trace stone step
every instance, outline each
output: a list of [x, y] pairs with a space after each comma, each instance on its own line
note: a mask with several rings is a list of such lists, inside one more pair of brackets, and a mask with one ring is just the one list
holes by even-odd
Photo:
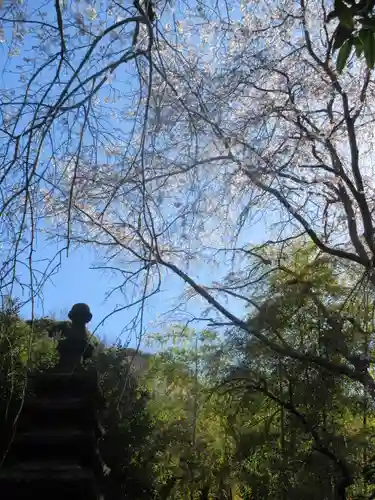
[[109, 469], [102, 459], [100, 452], [97, 446], [93, 443], [84, 447], [78, 446], [71, 444], [57, 445], [53, 443], [47, 443], [34, 445], [21, 445], [15, 442], [6, 457], [3, 467], [6, 469], [13, 468], [24, 462], [29, 463], [33, 462], [46, 464], [47, 463], [73, 463], [81, 467], [90, 469], [96, 477], [101, 477], [109, 473]]
[[83, 408], [62, 408], [60, 412], [56, 406], [52, 409], [47, 407], [43, 409], [43, 405], [33, 408], [28, 408], [24, 409], [17, 425], [17, 434], [23, 434], [28, 433], [31, 429], [36, 432], [48, 433], [52, 432], [56, 429], [59, 432], [65, 432], [64, 429], [68, 428], [75, 432], [91, 432], [95, 435], [96, 439], [102, 438], [105, 434], [105, 430], [98, 419], [95, 411]]
[[30, 444], [57, 443], [76, 443], [87, 444], [96, 441], [94, 432], [90, 429], [86, 430], [82, 430], [76, 427], [66, 427], [64, 428], [58, 428], [38, 429], [27, 432], [21, 432], [16, 434], [15, 441], [20, 442], [26, 442]]
[[88, 397], [96, 398], [99, 392], [97, 373], [93, 370], [87, 371], [81, 370], [73, 373], [61, 373], [52, 371], [48, 372], [29, 374], [29, 379], [30, 385], [36, 394], [42, 394], [61, 395], [65, 394], [74, 397], [74, 396], [79, 397], [84, 394]]
[[23, 407], [23, 411], [27, 410], [42, 411], [54, 411], [58, 412], [68, 410], [80, 410], [85, 409], [89, 406], [90, 409], [89, 401], [85, 398], [81, 397], [57, 397], [53, 398], [49, 397], [38, 398], [32, 397], [34, 398], [28, 398], [26, 399]]
[[49, 499], [58, 500], [73, 500], [78, 499], [97, 500], [101, 497], [98, 492], [94, 475], [90, 470], [81, 467], [73, 462], [59, 463], [61, 462], [25, 462], [11, 468], [0, 470], [0, 485], [1, 497], [7, 500], [23, 500], [35, 498], [39, 500]]
[[64, 462], [58, 461], [31, 461], [29, 462], [22, 462], [10, 468], [0, 470], [0, 478], [11, 478], [17, 480], [25, 480], [35, 478], [47, 477], [51, 479], [67, 479], [71, 480], [88, 479], [94, 480], [93, 472], [84, 468], [73, 461], [68, 461]]
[[7, 459], [7, 463], [15, 463], [26, 460], [39, 459], [43, 460], [48, 459], [76, 459], [81, 462], [85, 462], [90, 459], [96, 447], [96, 437], [94, 432], [74, 429], [38, 429], [27, 432], [21, 432], [17, 433], [11, 445]]
[[[56, 447], [62, 452], [69, 453], [92, 449], [96, 444], [96, 438], [95, 433], [90, 430], [86, 431], [79, 429], [69, 429], [48, 428], [44, 429], [34, 429], [30, 431], [16, 433], [13, 443], [13, 449], [17, 448], [20, 454], [24, 449], [27, 454], [27, 447], [35, 448], [34, 453], [43, 453], [43, 457]], [[56, 449], [52, 456], [58, 452]]]
[[48, 427], [52, 424], [56, 426], [72, 425], [83, 426], [86, 428], [96, 426], [96, 411], [90, 401], [85, 398], [71, 397], [60, 397], [56, 398], [48, 397], [39, 398], [31, 397], [26, 399], [24, 404], [19, 422], [18, 429], [25, 429], [23, 428], [38, 426]]

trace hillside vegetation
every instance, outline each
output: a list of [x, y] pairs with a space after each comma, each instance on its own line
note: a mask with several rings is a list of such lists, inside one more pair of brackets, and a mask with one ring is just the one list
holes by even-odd
[[[102, 413], [102, 421], [107, 433], [101, 444], [102, 452], [111, 472], [108, 483], [108, 498], [119, 499], [223, 500], [228, 499], [356, 499], [372, 497], [372, 458], [375, 454], [374, 432], [375, 424], [373, 395], [370, 383], [355, 377], [349, 370], [351, 364], [370, 377], [373, 345], [372, 316], [374, 312], [369, 292], [364, 284], [348, 302], [349, 289], [341, 281], [343, 271], [335, 260], [322, 259], [311, 247], [295, 247], [289, 265], [294, 277], [279, 271], [249, 304], [247, 323], [271, 341], [281, 337], [286, 347], [302, 353], [300, 358], [280, 356], [258, 340], [256, 336], [235, 329], [219, 334], [213, 330], [198, 331], [182, 325], [171, 325], [147, 339], [153, 344], [154, 354], [145, 354], [122, 345], [107, 347], [94, 337], [95, 352], [91, 362], [97, 370], [108, 407]], [[2, 420], [8, 430], [22, 400], [26, 368], [45, 370], [56, 362], [55, 342], [47, 333], [59, 325], [52, 319], [22, 320], [13, 304], [1, 313], [1, 333], [0, 340]], [[345, 320], [334, 330], [338, 310]], [[344, 279], [349, 280], [356, 275], [348, 267]]]

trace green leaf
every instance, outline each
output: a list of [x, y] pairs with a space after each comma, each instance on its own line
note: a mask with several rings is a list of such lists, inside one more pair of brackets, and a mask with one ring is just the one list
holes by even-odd
[[363, 45], [363, 50], [368, 68], [373, 69], [375, 62], [375, 39], [374, 34], [372, 30], [364, 29], [360, 31], [358, 36], [361, 41]]
[[353, 15], [350, 9], [344, 5], [343, 5], [338, 14], [338, 16], [342, 25], [349, 29], [353, 29], [354, 25], [354, 22]]
[[339, 13], [343, 5], [344, 5], [343, 0], [334, 0], [334, 10]]
[[354, 42], [356, 57], [359, 58], [360, 58], [364, 50], [364, 46], [361, 40], [357, 37], [352, 41]]
[[345, 66], [352, 49], [353, 44], [352, 40], [347, 40], [342, 46], [339, 51], [336, 63], [336, 67], [338, 72], [341, 73], [343, 70]]
[[360, 21], [359, 22], [362, 26], [363, 29], [370, 29], [374, 30], [375, 26], [375, 18], [373, 17], [367, 17], [363, 19], [358, 20]]
[[334, 37], [333, 51], [335, 51], [341, 47], [347, 40], [351, 38], [353, 29], [348, 29], [347, 27], [340, 23], [336, 29]]

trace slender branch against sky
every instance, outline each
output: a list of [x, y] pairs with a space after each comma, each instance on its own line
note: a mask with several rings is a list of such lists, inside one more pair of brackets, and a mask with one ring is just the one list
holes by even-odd
[[[331, 44], [335, 25], [325, 24], [328, 6], [324, 1], [233, 2], [156, 3], [156, 20], [151, 20], [142, 7], [113, 1], [104, 10], [92, 2], [50, 3], [45, 5], [11, 4], [2, 10], [4, 45], [10, 58], [3, 64], [3, 85], [1, 139], [2, 228], [8, 242], [3, 247], [2, 283], [7, 286], [17, 278], [16, 263], [26, 261], [31, 274], [36, 233], [58, 241], [60, 251], [84, 246], [97, 249], [103, 261], [99, 267], [118, 274], [122, 281], [114, 291], [124, 294], [123, 303], [113, 309], [134, 308], [138, 332], [146, 329], [144, 313], [147, 300], [155, 300], [167, 276], [176, 275], [186, 287], [183, 302], [195, 297], [201, 301], [196, 316], [210, 323], [243, 328], [252, 334], [243, 317], [253, 294], [266, 275], [278, 268], [293, 240], [311, 241], [318, 251], [358, 270], [374, 283], [372, 268], [375, 256], [373, 213], [373, 86], [369, 69], [358, 60], [349, 60], [347, 69], [338, 75]], [[277, 345], [268, 346], [283, 355], [306, 356]], [[359, 373], [342, 368], [359, 379]]]

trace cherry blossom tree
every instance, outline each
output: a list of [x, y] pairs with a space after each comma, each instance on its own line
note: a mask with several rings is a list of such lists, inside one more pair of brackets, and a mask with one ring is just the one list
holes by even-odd
[[[224, 304], [228, 295], [248, 304], [250, 287], [261, 282], [260, 269], [280, 268], [286, 242], [304, 235], [311, 239], [317, 250], [358, 269], [358, 275], [374, 283], [373, 266], [375, 247], [373, 236], [372, 152], [373, 148], [372, 119], [373, 86], [369, 69], [356, 60], [349, 60], [347, 71], [337, 73], [333, 44], [335, 26], [326, 23], [328, 5], [318, 0], [297, 3], [286, 0], [282, 2], [182, 5], [173, 9], [172, 22], [158, 25], [148, 67], [141, 67], [142, 79], [151, 70], [150, 88], [145, 103], [145, 127], [133, 140], [139, 151], [135, 155], [117, 144], [112, 165], [96, 163], [95, 171], [89, 163], [81, 162], [82, 177], [71, 194], [71, 173], [61, 184], [61, 196], [54, 197], [50, 210], [64, 222], [63, 236], [78, 243], [95, 245], [108, 251], [109, 265], [124, 277], [123, 288], [136, 281], [139, 294], [131, 304], [144, 304], [145, 299], [158, 292], [164, 272], [172, 271], [187, 284], [187, 294], [203, 297], [208, 307], [201, 315], [213, 323], [238, 327], [254, 335], [282, 355], [298, 357], [306, 355], [254, 332], [244, 320]], [[251, 241], [254, 226], [262, 217], [272, 221], [271, 233], [264, 230], [264, 240], [278, 248], [276, 261], [265, 257]], [[215, 274], [215, 280], [203, 283], [192, 277], [197, 264]], [[73, 213], [69, 230], [66, 221], [66, 213]]]
[[2, 44], [2, 87], [0, 105], [0, 186], [1, 198], [0, 207], [2, 236], [0, 281], [2, 289], [11, 286], [18, 280], [17, 267], [26, 265], [29, 269], [29, 284], [36, 293], [58, 261], [49, 262], [41, 277], [35, 274], [33, 259], [35, 236], [44, 223], [45, 209], [51, 199], [64, 193], [69, 197], [63, 219], [70, 234], [73, 192], [79, 188], [83, 171], [79, 164], [92, 165], [92, 178], [96, 176], [95, 166], [104, 162], [110, 170], [116, 150], [135, 154], [130, 141], [136, 129], [141, 128], [144, 118], [141, 103], [147, 94], [148, 78], [139, 69], [149, 65], [150, 51], [154, 41], [152, 12], [137, 2], [133, 5], [117, 2], [64, 1], [59, 0], [28, 2], [9, 0], [0, 3], [0, 40]]
[[[142, 312], [146, 300], [158, 292], [163, 278], [172, 272], [186, 284], [186, 301], [193, 296], [201, 297], [206, 305], [200, 317], [212, 324], [240, 328], [282, 355], [312, 361], [372, 386], [372, 379], [345, 363], [336, 368], [279, 340], [272, 340], [250, 327], [228, 299], [250, 304], [252, 289], [262, 286], [262, 278], [284, 264], [289, 242], [301, 237], [310, 238], [318, 252], [339, 260], [359, 277], [374, 284], [373, 265], [375, 249], [373, 238], [373, 129], [372, 108], [374, 88], [369, 67], [351, 55], [343, 72], [337, 73], [334, 46], [335, 22], [326, 23], [331, 4], [322, 0], [249, 2], [237, 1], [178, 3], [156, 6], [158, 20], [153, 24], [148, 17], [115, 1], [107, 13], [98, 11], [81, 29], [82, 16], [56, 7], [48, 30], [55, 33], [56, 58], [38, 47], [47, 64], [59, 73], [46, 69], [50, 83], [36, 75], [26, 87], [31, 125], [15, 120], [22, 132], [6, 132], [10, 146], [4, 165], [9, 165], [8, 181], [13, 187], [4, 204], [23, 202], [29, 208], [27, 217], [43, 219], [41, 230], [61, 239], [65, 245], [91, 245], [102, 251], [106, 261], [101, 267], [118, 273], [123, 278], [119, 290], [126, 290], [131, 298], [126, 307], [138, 306], [139, 328], [143, 328]], [[26, 188], [17, 195], [17, 168]], [[203, 282], [194, 277], [199, 267], [210, 279]], [[21, 211], [12, 210], [9, 228]], [[41, 203], [31, 203], [30, 191]], [[264, 254], [264, 245], [276, 249]], [[38, 81], [39, 89], [28, 92]], [[33, 176], [30, 182], [23, 169]]]

